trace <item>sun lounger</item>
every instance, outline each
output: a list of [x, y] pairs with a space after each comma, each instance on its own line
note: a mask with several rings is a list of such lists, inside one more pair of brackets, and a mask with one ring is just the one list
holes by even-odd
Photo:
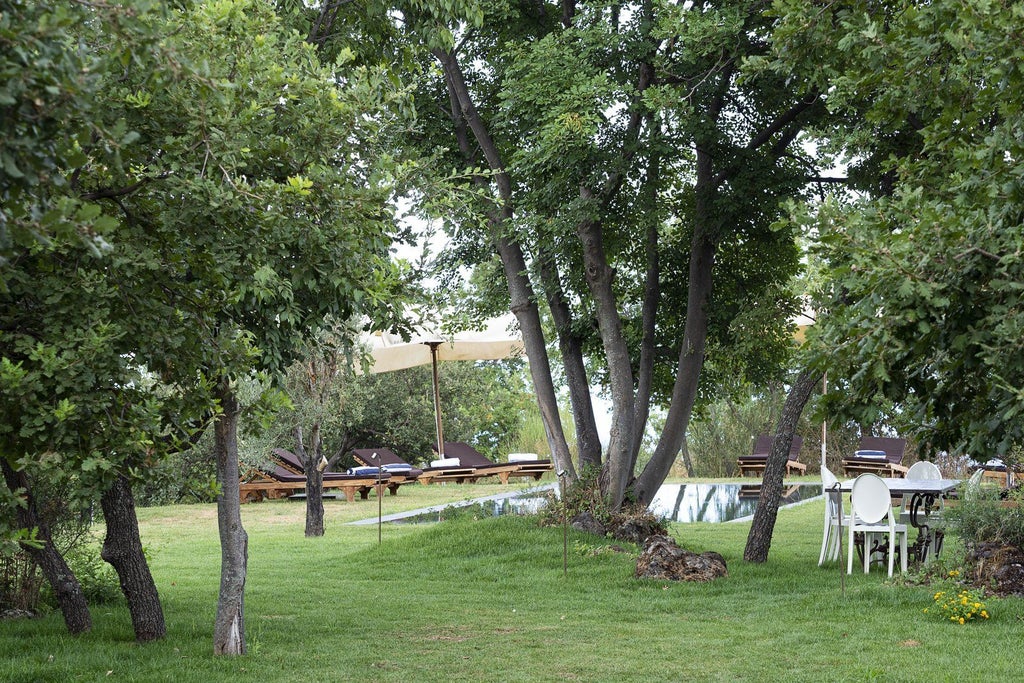
[[389, 477], [388, 489], [392, 495], [396, 495], [400, 485], [415, 483], [423, 472], [421, 468], [415, 468], [388, 448], [362, 448], [352, 450], [353, 458], [363, 467], [380, 467]]
[[[763, 476], [763, 474], [772, 443], [772, 436], [768, 434], [761, 434], [756, 438], [751, 454], [742, 456], [737, 459], [737, 468], [742, 476], [752, 475], [757, 476]], [[793, 474], [806, 474], [807, 465], [797, 460], [802, 444], [802, 437], [794, 435], [790, 449], [789, 457], [786, 464], [786, 476]]]
[[[272, 453], [273, 467], [265, 470], [249, 470], [243, 477], [240, 487], [240, 502], [257, 502], [264, 499], [277, 499], [305, 491], [306, 481], [301, 462], [296, 455], [283, 449], [274, 449]], [[342, 490], [349, 502], [354, 502], [357, 492], [361, 499], [367, 500], [370, 490], [377, 490], [378, 494], [391, 485], [390, 474], [370, 475], [354, 475], [324, 471], [322, 478], [323, 490], [337, 489]]]
[[445, 442], [444, 453], [445, 457], [457, 459], [461, 468], [469, 467], [474, 469], [478, 478], [489, 476], [497, 476], [502, 484], [507, 484], [511, 477], [532, 478], [537, 481], [546, 473], [554, 470], [551, 460], [541, 459], [534, 454], [515, 454], [519, 456], [513, 461], [502, 463], [495, 463], [468, 444], [461, 442]]
[[864, 473], [871, 473], [883, 477], [903, 477], [907, 471], [908, 467], [901, 465], [906, 446], [906, 440], [902, 438], [880, 437], [862, 437], [854, 454], [843, 459], [842, 464], [845, 477], [855, 477]]

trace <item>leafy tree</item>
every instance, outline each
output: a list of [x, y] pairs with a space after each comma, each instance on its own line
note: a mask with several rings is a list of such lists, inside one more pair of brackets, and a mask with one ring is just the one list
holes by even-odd
[[[781, 199], [799, 195], [815, 171], [797, 142], [803, 128], [824, 112], [813, 84], [762, 69], [744, 71], [745, 62], [766, 54], [772, 22], [761, 3], [741, 1], [675, 4], [650, 1], [625, 9], [620, 3], [488, 3], [481, 23], [445, 21], [455, 39], [430, 44], [441, 74], [421, 95], [435, 103], [436, 129], [447, 133], [453, 164], [489, 169], [473, 178], [473, 188], [488, 193], [477, 208], [487, 218], [483, 228], [467, 220], [449, 227], [458, 244], [456, 254], [504, 273], [509, 305], [521, 324], [535, 388], [557, 466], [574, 475], [557, 410], [537, 301], [543, 301], [555, 327], [583, 465], [604, 465], [604, 492], [613, 508], [622, 504], [629, 489], [637, 502], [649, 503], [679, 453], [693, 407], [700, 396], [704, 361], [709, 352], [736, 359], [718, 366], [743, 369], [759, 380], [777, 373], [790, 340], [787, 322], [796, 307], [784, 287], [798, 265], [791, 231], [774, 229]], [[601, 454], [589, 393], [592, 378], [606, 386], [614, 409], [608, 453]], [[666, 405], [668, 421], [649, 461], [637, 471], [637, 457], [652, 401]], [[408, 9], [408, 24], [415, 30], [422, 17]], [[586, 356], [597, 370], [588, 375]]]
[[[1020, 7], [1015, 4], [942, 0], [936, 2], [890, 3], [837, 2], [824, 7], [805, 2], [778, 2], [781, 68], [796, 69], [830, 88], [829, 107], [852, 118], [848, 131], [835, 143], [875, 165], [881, 179], [871, 196], [823, 207], [816, 225], [822, 230], [823, 252], [833, 266], [830, 309], [822, 324], [823, 345], [830, 350], [829, 363], [852, 369], [848, 392], [858, 400], [855, 408], [892, 400], [915, 422], [918, 440], [934, 449], [966, 452], [977, 458], [1006, 455], [1024, 439], [1021, 310], [1022, 191], [1019, 123], [1024, 107]], [[871, 421], [869, 408], [848, 412], [862, 421]]]
[[151, 89], [148, 68], [132, 70], [105, 90], [105, 104], [140, 134], [129, 165], [136, 180], [129, 193], [113, 193], [101, 167], [80, 181], [94, 193], [109, 195], [122, 212], [124, 224], [108, 276], [140, 299], [164, 308], [165, 333], [152, 340], [136, 339], [138, 359], [189, 394], [216, 401], [215, 454], [220, 492], [218, 511], [222, 543], [222, 582], [214, 633], [215, 653], [237, 654], [245, 651], [243, 603], [248, 538], [240, 521], [238, 487], [238, 381], [257, 369], [275, 375], [289, 365], [302, 338], [329, 316], [345, 318], [358, 308], [373, 312], [393, 305], [387, 235], [392, 222], [386, 208], [395, 175], [386, 155], [388, 132], [397, 120], [387, 107], [401, 98], [382, 71], [320, 63], [311, 44], [284, 28], [266, 1], [240, 0], [196, 5], [174, 13], [166, 29], [167, 42], [182, 60], [199, 66]]
[[[116, 222], [92, 199], [76, 191], [74, 170], [83, 167], [91, 157], [118, 168], [121, 150], [134, 136], [121, 122], [106, 120], [94, 107], [106, 73], [131, 63], [136, 55], [158, 50], [153, 24], [161, 15], [161, 4], [145, 0], [132, 0], [115, 4], [85, 0], [71, 3], [52, 0], [5, 0], [0, 3], [0, 191], [0, 289], [5, 284], [11, 259], [32, 245], [57, 241], [78, 241], [97, 253], [104, 249]], [[100, 50], [95, 42], [81, 39], [84, 32], [105, 36], [106, 44]]]

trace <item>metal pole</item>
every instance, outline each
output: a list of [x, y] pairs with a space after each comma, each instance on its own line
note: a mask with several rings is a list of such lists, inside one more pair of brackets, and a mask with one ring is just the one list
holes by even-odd
[[433, 398], [435, 413], [435, 417], [437, 441], [439, 458], [445, 458], [441, 411], [441, 407], [439, 387], [438, 362], [437, 354], [439, 345], [444, 342], [427, 342], [430, 347], [432, 364]]
[[563, 577], [567, 579], [567, 535], [567, 511], [566, 498], [564, 486], [564, 480], [565, 470], [560, 470], [557, 474], [560, 488], [562, 513], [563, 539]]
[[377, 481], [376, 492], [378, 499], [378, 544], [382, 545], [382, 506], [381, 483], [381, 465], [378, 453], [374, 452], [372, 456], [372, 459], [377, 462]]
[[[826, 449], [827, 435], [827, 419], [823, 417], [822, 428], [821, 451], [821, 463], [823, 467], [827, 467], [827, 453]], [[824, 396], [827, 392], [827, 372], [823, 372], [823, 381], [822, 395]]]
[[[841, 577], [841, 593], [845, 598], [845, 573], [843, 557], [843, 530], [842, 522], [843, 518], [842, 499], [841, 483], [837, 482], [834, 486], [834, 489], [837, 501], [838, 531], [838, 561]], [[865, 544], [865, 552], [867, 552], [866, 543]], [[853, 519], [850, 520], [852, 525]]]

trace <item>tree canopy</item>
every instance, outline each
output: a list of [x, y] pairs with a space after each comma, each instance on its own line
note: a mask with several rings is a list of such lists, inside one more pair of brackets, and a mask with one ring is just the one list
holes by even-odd
[[1022, 115], [1021, 10], [1018, 5], [941, 1], [924, 3], [830, 3], [826, 9], [804, 2], [777, 2], [786, 19], [779, 29], [777, 49], [786, 65], [830, 85], [828, 104], [848, 122], [831, 144], [847, 151], [855, 168], [876, 181], [861, 184], [869, 194], [824, 206], [817, 218], [823, 255], [832, 265], [826, 311], [818, 326], [830, 365], [847, 369], [846, 397], [831, 404], [870, 423], [871, 412], [890, 402], [900, 408], [925, 447], [965, 453], [979, 459], [1009, 455], [1024, 440], [1022, 315], [1021, 300], [1023, 229], [1021, 159], [1024, 149], [1018, 125]]

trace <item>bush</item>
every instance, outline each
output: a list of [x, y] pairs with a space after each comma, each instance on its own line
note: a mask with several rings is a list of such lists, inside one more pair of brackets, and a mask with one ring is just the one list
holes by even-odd
[[[77, 542], [64, 553], [64, 559], [80, 583], [86, 601], [91, 605], [109, 604], [116, 601], [122, 596], [117, 575], [113, 567], [101, 559], [98, 539], [90, 537], [81, 542]], [[46, 583], [41, 592], [41, 601], [55, 608], [57, 604], [50, 586]]]
[[1016, 489], [1003, 500], [998, 492], [982, 489], [977, 496], [961, 500], [958, 505], [948, 507], [946, 515], [951, 527], [969, 547], [981, 543], [996, 543], [1024, 548], [1024, 491]]

